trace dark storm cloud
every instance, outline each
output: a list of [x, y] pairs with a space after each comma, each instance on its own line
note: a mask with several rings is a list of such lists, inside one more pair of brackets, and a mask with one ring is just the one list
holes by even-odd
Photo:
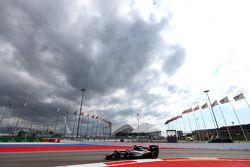
[[164, 71], [170, 76], [171, 76], [177, 72], [177, 71], [181, 66], [184, 63], [185, 59], [185, 49], [178, 45], [177, 45], [170, 47], [168, 53], [169, 51], [169, 54], [163, 66]]
[[[133, 87], [132, 82], [135, 78], [150, 62], [150, 56], [164, 44], [159, 32], [168, 27], [168, 18], [163, 18], [158, 22], [152, 22], [144, 20], [136, 11], [132, 10], [129, 14], [129, 18], [119, 15], [120, 4], [124, 1], [94, 1], [89, 5], [90, 9], [85, 6], [79, 11], [74, 11], [74, 6], [71, 1], [49, 1], [23, 1], [3, 0], [0, 6], [0, 61], [1, 70], [0, 95], [0, 105], [4, 107], [10, 100], [12, 104], [12, 115], [17, 116], [19, 111], [23, 111], [23, 118], [27, 120], [42, 119], [45, 117], [53, 118], [58, 116], [57, 109], [59, 105], [62, 112], [75, 110], [75, 106], [80, 103], [81, 92], [78, 90], [84, 87], [88, 92], [88, 100], [114, 92], [117, 88], [123, 88], [129, 90]], [[185, 57], [183, 49], [179, 46], [173, 46], [164, 66], [167, 74], [173, 75], [183, 62]], [[125, 115], [136, 111], [131, 108], [114, 112], [120, 115]], [[156, 97], [150, 96], [146, 97], [140, 97], [141, 101], [145, 98], [147, 103], [154, 101]], [[24, 110], [23, 105], [26, 100], [30, 104]], [[109, 103], [117, 103], [121, 100], [117, 99]], [[112, 111], [107, 111], [107, 115], [112, 115]], [[35, 107], [30, 107], [36, 103], [40, 104]], [[45, 100], [52, 99], [52, 103]], [[86, 106], [91, 105], [86, 102]], [[53, 122], [54, 118], [49, 121]]]

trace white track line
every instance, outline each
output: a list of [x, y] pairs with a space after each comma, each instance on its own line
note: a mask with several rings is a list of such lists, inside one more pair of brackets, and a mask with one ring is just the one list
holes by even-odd
[[90, 164], [84, 164], [72, 165], [58, 166], [55, 167], [102, 167], [109, 166], [103, 163], [92, 163]]
[[[123, 164], [122, 161], [113, 161], [113, 163], [111, 164], [107, 164], [107, 162], [100, 163], [84, 164], [73, 165], [57, 166], [58, 167], [102, 167], [115, 166], [126, 165], [138, 163], [155, 162], [165, 161], [169, 161], [173, 162], [173, 161], [177, 162], [186, 161], [204, 161], [208, 160], [211, 161], [250, 161], [250, 159], [233, 159], [235, 158], [230, 159], [224, 158], [226, 159], [221, 158], [209, 157], [189, 157], [187, 158], [176, 158], [162, 159], [141, 159], [133, 160], [130, 162], [126, 161], [125, 160]], [[114, 163], [117, 162], [117, 164]]]

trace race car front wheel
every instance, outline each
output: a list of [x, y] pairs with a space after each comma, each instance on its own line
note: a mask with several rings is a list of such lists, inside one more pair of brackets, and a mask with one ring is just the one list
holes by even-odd
[[152, 151], [151, 155], [153, 159], [154, 157], [154, 159], [158, 158], [158, 152], [156, 151]]

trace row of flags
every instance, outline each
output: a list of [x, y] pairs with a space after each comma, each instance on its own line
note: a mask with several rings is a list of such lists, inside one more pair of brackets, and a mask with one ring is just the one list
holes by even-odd
[[[100, 117], [97, 115], [98, 116], [92, 115], [92, 116], [89, 114], [88, 113], [85, 117], [89, 117], [90, 118], [94, 120], [94, 119], [102, 121], [107, 124], [108, 127], [111, 127], [112, 123], [109, 121], [105, 119]], [[84, 116], [84, 112], [81, 112], [80, 115], [82, 117], [84, 117]], [[75, 111], [74, 114], [75, 116], [77, 113], [77, 111]]]
[[[192, 107], [183, 111], [181, 115], [177, 116], [167, 120], [165, 123], [166, 124], [167, 124], [180, 118], [182, 118], [182, 115], [185, 114], [195, 111], [199, 110], [200, 108], [198, 104], [196, 107], [192, 108]], [[232, 98], [236, 101], [240, 101], [239, 100], [245, 99], [245, 97], [243, 93], [240, 93], [240, 94]], [[222, 99], [218, 101], [222, 104], [224, 104], [230, 102], [229, 98], [227, 96]], [[201, 106], [201, 108], [202, 110], [208, 108], [208, 104], [207, 102]], [[217, 100], [215, 100], [211, 105], [212, 108], [219, 104]]]
[[180, 118], [182, 118], [182, 115], [178, 115], [180, 116], [177, 116], [166, 121], [165, 124], [167, 124]]
[[[98, 119], [106, 123], [107, 125], [107, 127], [111, 127], [112, 123], [109, 121], [98, 116], [87, 114], [86, 117], [90, 117], [90, 115], [92, 119], [94, 119], [98, 120]], [[0, 126], [1, 124], [4, 116], [5, 116], [7, 109], [7, 108], [11, 108], [11, 103], [9, 102], [6, 106], [6, 110], [3, 111], [5, 112], [1, 115], [0, 122]], [[23, 104], [23, 105], [26, 109], [28, 106], [28, 102], [26, 99]], [[61, 109], [59, 106], [56, 111], [59, 113], [61, 110]], [[84, 112], [81, 112], [80, 115], [82, 117], [84, 117]], [[77, 115], [77, 111], [76, 112], [75, 110], [74, 115]], [[69, 112], [67, 112], [63, 115], [65, 115]]]

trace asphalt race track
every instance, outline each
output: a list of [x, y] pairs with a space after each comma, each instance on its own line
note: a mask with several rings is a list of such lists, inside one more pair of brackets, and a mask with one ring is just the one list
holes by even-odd
[[[85, 164], [92, 163], [105, 162], [104, 158], [106, 153], [112, 152], [108, 150], [102, 151], [95, 151], [89, 150], [87, 151], [74, 151], [46, 152], [12, 153], [0, 153], [0, 167], [15, 167], [19, 166], [26, 167], [42, 167], [61, 166], [68, 165]], [[245, 150], [219, 150], [197, 149], [161, 149], [160, 152], [159, 158], [174, 158], [197, 157], [206, 157], [229, 158], [245, 158], [250, 159], [250, 151]]]

